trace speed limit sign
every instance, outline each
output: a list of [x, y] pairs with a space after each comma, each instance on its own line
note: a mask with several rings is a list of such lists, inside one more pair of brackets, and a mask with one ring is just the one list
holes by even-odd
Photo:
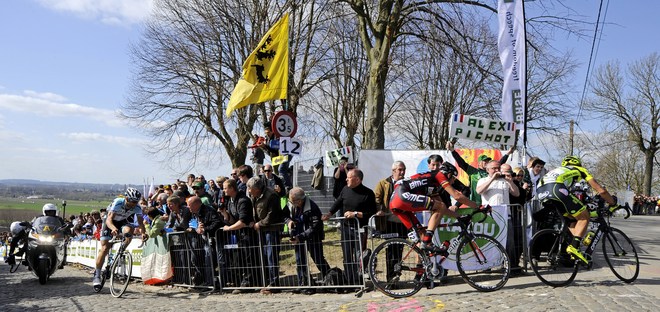
[[275, 135], [279, 137], [293, 137], [297, 130], [297, 122], [295, 116], [292, 112], [286, 111], [278, 111], [274, 116], [272, 120], [272, 129]]

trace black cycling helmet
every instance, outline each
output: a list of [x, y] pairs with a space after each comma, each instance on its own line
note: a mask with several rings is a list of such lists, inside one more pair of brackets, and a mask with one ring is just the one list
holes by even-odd
[[137, 202], [141, 199], [142, 195], [137, 189], [133, 188], [127, 188], [127, 189], [124, 195], [127, 201], [136, 202]]
[[453, 177], [457, 177], [458, 173], [458, 172], [455, 166], [449, 162], [445, 162], [440, 166], [439, 170], [449, 179]]
[[563, 160], [561, 164], [561, 166], [570, 166], [568, 165], [577, 166], [582, 166], [582, 164], [580, 158], [576, 156], [571, 156], [573, 155], [569, 156], [566, 156]]

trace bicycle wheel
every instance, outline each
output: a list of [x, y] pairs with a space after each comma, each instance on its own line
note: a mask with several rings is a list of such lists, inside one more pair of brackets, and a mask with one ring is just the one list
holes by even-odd
[[602, 247], [604, 256], [607, 263], [614, 274], [621, 280], [627, 283], [635, 281], [639, 273], [639, 261], [637, 252], [633, 243], [621, 230], [615, 228], [611, 228], [611, 232], [607, 232], [602, 241]]
[[122, 254], [118, 255], [114, 262], [112, 266], [110, 278], [110, 290], [112, 295], [117, 298], [123, 295], [130, 281], [132, 270], [132, 256], [130, 252], [124, 251]]
[[428, 258], [420, 249], [410, 242], [404, 239], [398, 238], [386, 240], [375, 248], [369, 260], [369, 276], [375, 288], [387, 295], [394, 298], [400, 298], [412, 296], [416, 293], [423, 287], [426, 280], [426, 268], [429, 262]]
[[576, 260], [572, 260], [570, 256], [565, 250], [568, 244], [563, 238], [561, 233], [552, 229], [544, 229], [535, 234], [530, 243], [529, 258], [531, 267], [538, 278], [544, 283], [550, 286], [557, 287], [565, 286], [571, 283], [574, 279], [578, 270], [578, 264]]
[[464, 281], [477, 290], [485, 292], [495, 291], [501, 288], [507, 283], [510, 273], [510, 262], [505, 248], [496, 240], [489, 236], [481, 234], [475, 234], [472, 239], [464, 239], [459, 243], [456, 258], [456, 262], [457, 268]]

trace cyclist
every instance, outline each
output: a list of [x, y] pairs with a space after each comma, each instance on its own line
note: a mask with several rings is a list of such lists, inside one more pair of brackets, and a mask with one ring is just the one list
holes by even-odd
[[590, 214], [588, 208], [577, 197], [570, 193], [569, 189], [576, 183], [583, 179], [602, 196], [602, 197], [610, 206], [611, 211], [617, 208], [615, 198], [611, 196], [607, 190], [603, 188], [583, 166], [580, 158], [573, 156], [566, 156], [562, 161], [561, 166], [550, 171], [543, 177], [539, 183], [536, 196], [544, 206], [551, 204], [558, 206], [565, 216], [569, 217], [577, 221], [571, 224], [569, 228], [574, 237], [573, 242], [565, 249], [568, 253], [586, 263], [588, 262], [580, 250], [580, 244], [587, 230]]
[[432, 242], [433, 233], [439, 224], [443, 215], [448, 215], [457, 219], [456, 207], [449, 209], [443, 202], [438, 194], [433, 194], [427, 195], [427, 190], [439, 186], [443, 188], [457, 201], [472, 208], [479, 208], [479, 205], [469, 199], [451, 186], [457, 176], [457, 170], [450, 162], [445, 162], [438, 169], [414, 175], [396, 182], [389, 206], [391, 212], [399, 218], [404, 224], [408, 230], [419, 227], [420, 223], [414, 213], [426, 210], [431, 210], [432, 214], [429, 220], [427, 229], [420, 246], [424, 250], [430, 251], [438, 254], [447, 255], [446, 248], [435, 246]]
[[143, 196], [136, 188], [127, 188], [123, 198], [121, 197], [115, 199], [112, 204], [108, 207], [107, 216], [104, 222], [100, 238], [101, 243], [101, 247], [96, 259], [96, 268], [93, 280], [93, 286], [96, 288], [101, 286], [101, 271], [105, 258], [108, 254], [112, 246], [109, 241], [113, 236], [117, 235], [120, 229], [126, 239], [126, 245], [130, 244], [132, 238], [133, 228], [133, 220], [129, 220], [133, 215], [137, 222], [143, 239], [145, 239], [146, 234], [142, 217], [142, 211], [138, 203]]

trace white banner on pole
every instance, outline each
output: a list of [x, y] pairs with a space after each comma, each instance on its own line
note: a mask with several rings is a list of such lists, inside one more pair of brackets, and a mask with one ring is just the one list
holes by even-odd
[[523, 122], [526, 102], [526, 41], [524, 11], [523, 0], [498, 0], [499, 29], [498, 45], [500, 57], [504, 73], [503, 77], [502, 104], [502, 120], [515, 122], [520, 132], [525, 131]]

